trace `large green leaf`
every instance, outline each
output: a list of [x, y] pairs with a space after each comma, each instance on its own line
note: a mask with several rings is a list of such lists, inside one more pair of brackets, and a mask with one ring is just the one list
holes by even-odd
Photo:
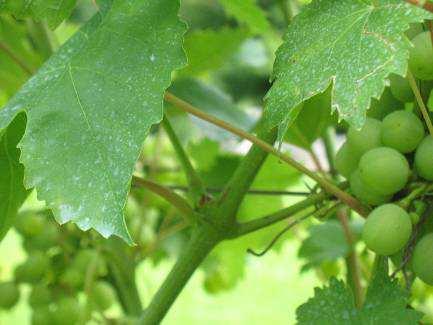
[[410, 44], [404, 33], [411, 23], [433, 17], [427, 11], [398, 0], [315, 0], [298, 15], [290, 25], [282, 46], [278, 49], [273, 74], [274, 83], [267, 95], [266, 115], [269, 126], [280, 125], [280, 138], [288, 126], [296, 117], [300, 110], [294, 108], [307, 99], [324, 90], [332, 83], [332, 107], [338, 110], [340, 116], [356, 127], [362, 127], [372, 97], [379, 98], [385, 86], [385, 79], [391, 73], [402, 75], [406, 74], [408, 53]]
[[69, 17], [77, 1], [78, 0], [7, 0], [2, 4], [0, 3], [0, 9], [9, 12], [18, 17], [22, 17], [31, 16], [37, 20], [46, 21], [49, 27], [54, 29], [56, 27], [65, 19]]
[[266, 32], [270, 30], [270, 25], [266, 17], [265, 13], [257, 4], [255, 0], [218, 0], [224, 8], [228, 15], [232, 16], [236, 19], [242, 24], [244, 24], [254, 33], [261, 33]]
[[22, 114], [15, 119], [15, 120], [7, 130], [0, 134], [0, 242], [12, 224], [18, 210], [21, 205], [27, 196], [27, 192], [23, 185], [24, 168], [19, 162], [19, 157], [20, 151], [16, 147], [23, 134], [25, 126], [25, 116]]
[[377, 272], [370, 284], [367, 293], [365, 301], [361, 310], [355, 307], [353, 296], [349, 288], [346, 287], [343, 282], [332, 278], [329, 286], [322, 288], [315, 288], [315, 296], [302, 305], [297, 310], [297, 316], [298, 324], [303, 325], [312, 324], [351, 324], [355, 325], [374, 324], [401, 324], [414, 325], [419, 324], [422, 314], [412, 309], [407, 309], [408, 296], [406, 291], [402, 289], [396, 279], [391, 279], [388, 275], [386, 266], [382, 265]]
[[40, 199], [45, 200], [59, 222], [75, 221], [82, 229], [94, 228], [106, 237], [115, 234], [130, 242], [123, 216], [123, 210], [135, 162], [140, 152], [142, 143], [148, 133], [151, 126], [161, 120], [163, 94], [170, 82], [170, 75], [173, 70], [184, 65], [185, 59], [181, 44], [185, 26], [177, 18], [178, 1], [169, 0], [153, 1], [133, 0], [125, 1], [117, 0], [106, 14], [98, 14], [55, 54], [7, 105], [0, 113], [0, 130], [6, 127], [19, 112], [25, 111], [28, 119], [26, 133], [19, 145], [22, 150], [21, 160], [26, 168], [25, 183], [27, 187], [36, 187]]

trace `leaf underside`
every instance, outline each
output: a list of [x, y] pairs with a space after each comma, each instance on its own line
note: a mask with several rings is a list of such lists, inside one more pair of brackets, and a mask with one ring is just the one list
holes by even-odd
[[106, 237], [114, 234], [131, 243], [123, 216], [123, 210], [130, 185], [131, 176], [143, 142], [151, 126], [161, 120], [163, 112], [163, 94], [170, 82], [171, 72], [185, 65], [185, 58], [181, 44], [185, 26], [177, 17], [178, 1], [169, 0], [151, 1], [136, 0], [122, 1], [118, 0], [104, 13], [99, 13], [65, 44], [0, 112], [0, 130], [7, 127], [18, 113], [24, 111], [28, 120], [25, 134], [19, 145], [22, 151], [21, 160], [25, 167], [25, 183], [28, 188], [36, 187], [39, 199], [45, 200], [59, 222], [73, 221], [83, 230], [93, 228]]
[[25, 127], [25, 116], [21, 113], [6, 131], [0, 134], [0, 242], [11, 226], [19, 208], [25, 199], [28, 192], [24, 187], [23, 182], [24, 170], [23, 166], [19, 163], [19, 149], [16, 148], [17, 144], [21, 138]]
[[399, 0], [361, 0], [316, 0], [295, 17], [286, 34], [282, 45], [277, 51], [273, 75], [274, 84], [266, 96], [266, 120], [270, 127], [279, 126], [281, 139], [299, 112], [295, 107], [307, 99], [323, 91], [332, 83], [332, 108], [338, 110], [340, 118], [346, 120], [352, 125], [358, 128], [362, 127], [371, 98], [379, 98], [384, 89], [387, 76], [391, 73], [405, 75], [410, 44], [404, 33], [411, 23], [420, 22], [433, 16], [426, 11]]

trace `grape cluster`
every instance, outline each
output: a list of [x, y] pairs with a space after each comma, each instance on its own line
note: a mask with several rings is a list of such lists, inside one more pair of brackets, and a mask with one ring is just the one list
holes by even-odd
[[[395, 202], [407, 193], [411, 181], [426, 183], [433, 181], [433, 137], [427, 134], [416, 105], [411, 87], [405, 78], [393, 75], [390, 79], [390, 94], [385, 92], [383, 98], [374, 104], [374, 111], [367, 117], [365, 125], [359, 130], [352, 127], [348, 129], [346, 141], [335, 156], [336, 170], [348, 180], [352, 194], [365, 204], [375, 207], [367, 218], [363, 230], [362, 236], [366, 246], [377, 254], [389, 256], [400, 253], [408, 243], [413, 231], [414, 225], [418, 223], [425, 207], [419, 200], [412, 203], [407, 210]], [[421, 32], [413, 38], [414, 47], [411, 52], [409, 65], [420, 86], [428, 94], [433, 89], [433, 49], [429, 32]], [[433, 284], [433, 232], [418, 240], [412, 255], [411, 266], [415, 274], [426, 283]]]
[[27, 301], [32, 309], [31, 325], [79, 324], [86, 323], [96, 313], [102, 314], [116, 302], [116, 294], [110, 283], [106, 281], [107, 269], [104, 260], [98, 250], [90, 246], [89, 234], [84, 234], [72, 225], [59, 227], [52, 218], [45, 213], [26, 212], [19, 215], [15, 224], [15, 228], [23, 238], [23, 246], [28, 256], [26, 260], [15, 268], [13, 281], [0, 283], [0, 309], [10, 309], [20, 300], [20, 286], [31, 286]]
[[[433, 181], [433, 137], [426, 134], [422, 121], [414, 113], [404, 110], [397, 110], [385, 116], [382, 121], [368, 117], [362, 129], [349, 128], [346, 141], [336, 155], [336, 169], [349, 180], [351, 193], [364, 203], [373, 206], [377, 206], [368, 217], [363, 230], [363, 239], [368, 248], [380, 255], [392, 255], [402, 250], [408, 242], [411, 236], [413, 224], [419, 222], [419, 211], [409, 213], [397, 204], [392, 203], [394, 198], [405, 189], [411, 177], [416, 177], [424, 181]], [[416, 262], [426, 259], [433, 260], [433, 233], [421, 239], [416, 247], [413, 258], [413, 270], [421, 279], [428, 283], [433, 283], [433, 263]]]

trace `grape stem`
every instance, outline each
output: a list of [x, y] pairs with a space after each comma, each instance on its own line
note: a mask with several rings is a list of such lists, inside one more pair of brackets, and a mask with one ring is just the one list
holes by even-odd
[[324, 206], [316, 210], [309, 212], [297, 219], [289, 223], [281, 230], [277, 234], [265, 248], [260, 252], [256, 252], [250, 248], [247, 251], [248, 253], [258, 257], [264, 256], [276, 243], [285, 233], [303, 221], [313, 216], [320, 218], [335, 210], [342, 203], [338, 202], [330, 207]]
[[[350, 228], [349, 223], [349, 211], [344, 207], [340, 208], [336, 214], [343, 229], [346, 241], [350, 249], [349, 254], [345, 257], [346, 269], [347, 267], [346, 274], [347, 282], [351, 287], [354, 293], [356, 307], [361, 307], [363, 299], [363, 288], [361, 282], [361, 275], [358, 258], [356, 254], [355, 247], [356, 242], [353, 233]], [[335, 144], [334, 146], [335, 130], [330, 126], [323, 137], [326, 155], [330, 169], [330, 174], [334, 179], [338, 179], [337, 173], [334, 160], [335, 154]]]
[[173, 147], [181, 165], [184, 169], [189, 187], [190, 193], [195, 205], [198, 205], [202, 198], [206, 195], [206, 191], [203, 183], [201, 179], [195, 170], [182, 145], [173, 128], [166, 115], [164, 115], [162, 125]]
[[421, 184], [421, 185], [413, 189], [407, 196], [400, 200], [399, 204], [403, 209], [407, 210], [413, 201], [427, 192], [432, 188], [432, 185], [426, 184]]
[[28, 75], [30, 76], [33, 75], [33, 70], [27, 65], [25, 61], [20, 58], [10, 49], [8, 45], [3, 42], [0, 41], [0, 50], [2, 51], [13, 61]]
[[[270, 190], [255, 188], [257, 189], [250, 189], [245, 193], [251, 195], [276, 196], [309, 196], [311, 193], [307, 191], [297, 191], [275, 190]], [[184, 191], [189, 191], [189, 187], [188, 186], [178, 185], [161, 185], [173, 190]], [[222, 188], [214, 187], [206, 187], [205, 190], [210, 193], [220, 193], [224, 190]]]
[[222, 120], [207, 114], [183, 100], [168, 92], [166, 92], [164, 97], [166, 101], [172, 104], [176, 107], [197, 117], [226, 130], [236, 135], [253, 143], [266, 152], [272, 154], [299, 171], [314, 180], [327, 192], [336, 196], [340, 200], [364, 217], [368, 216], [369, 209], [351, 195], [339, 188], [333, 183], [311, 171], [302, 164], [296, 161], [287, 155], [281, 152], [268, 143], [255, 136], [228, 123]]
[[236, 229], [229, 237], [234, 238], [240, 237], [272, 225], [283, 220], [293, 216], [297, 213], [316, 204], [323, 202], [325, 199], [330, 198], [328, 194], [324, 192], [320, 193], [311, 195], [309, 197], [301, 201], [281, 210], [266, 216], [247, 222], [239, 224]]
[[415, 96], [417, 102], [422, 114], [428, 129], [429, 133], [433, 136], [433, 126], [429, 116], [428, 111], [425, 105], [415, 79], [411, 71], [409, 70], [408, 69], [407, 77], [410, 85]]
[[194, 210], [184, 198], [177, 194], [173, 191], [163, 186], [151, 181], [142, 178], [134, 175], [132, 179], [133, 185], [145, 188], [149, 190], [163, 198], [178, 209], [184, 216], [186, 220], [190, 222], [195, 221], [197, 217], [197, 213]]
[[410, 260], [412, 256], [414, 247], [415, 247], [420, 230], [422, 226], [426, 221], [433, 213], [433, 204], [430, 202], [427, 208], [422, 215], [419, 221], [416, 225], [413, 231], [410, 239], [404, 250], [404, 255], [403, 259], [401, 263], [392, 274], [391, 277], [395, 277], [398, 272], [404, 269], [407, 264]]
[[354, 293], [356, 307], [360, 308], [362, 306], [363, 296], [363, 291], [359, 267], [359, 263], [358, 259], [356, 255], [355, 246], [355, 239], [353, 234], [350, 228], [347, 209], [343, 208], [337, 211], [337, 216], [342, 226], [347, 243], [349, 247], [350, 251], [346, 258], [347, 270], [347, 275], [348, 281], [353, 289]]

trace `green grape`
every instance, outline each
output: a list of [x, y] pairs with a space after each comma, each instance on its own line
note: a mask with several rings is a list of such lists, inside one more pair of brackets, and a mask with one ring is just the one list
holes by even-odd
[[371, 150], [364, 154], [361, 158], [359, 165], [360, 176], [363, 183], [376, 193], [384, 195], [390, 195], [396, 193], [404, 187], [408, 180], [410, 172], [409, 165], [405, 157], [395, 149], [384, 147], [380, 147]]
[[367, 118], [364, 125], [360, 130], [356, 130], [354, 127], [350, 127], [347, 134], [347, 143], [351, 146], [352, 150], [358, 153], [358, 155], [362, 155], [369, 150], [381, 146], [381, 121], [371, 118]]
[[430, 285], [433, 285], [433, 233], [430, 233], [421, 238], [421, 240], [417, 243], [413, 253], [412, 261], [412, 265], [414, 273], [424, 282]]
[[86, 272], [88, 267], [90, 263], [96, 263], [97, 265], [97, 270], [98, 275], [104, 275], [106, 272], [106, 266], [104, 262], [104, 261], [95, 250], [89, 249], [85, 249], [80, 251], [79, 251], [75, 257], [72, 263], [72, 267], [79, 271], [84, 272]]
[[84, 282], [84, 278], [85, 272], [78, 270], [74, 268], [69, 268], [61, 275], [60, 279], [60, 283], [70, 288], [79, 289], [83, 286]]
[[18, 266], [15, 270], [15, 277], [18, 282], [35, 283], [41, 280], [44, 276], [48, 270], [50, 266], [50, 262], [49, 258], [45, 255], [39, 252], [35, 252], [22, 264]]
[[418, 147], [415, 154], [415, 167], [419, 175], [425, 179], [433, 182], [433, 138], [431, 135], [427, 135], [422, 141]]
[[340, 174], [346, 178], [349, 178], [352, 173], [357, 169], [360, 157], [360, 155], [355, 151], [351, 147], [346, 141], [338, 151], [335, 157], [335, 166], [337, 170]]
[[59, 241], [60, 233], [58, 228], [55, 224], [51, 223], [46, 223], [45, 227], [41, 233], [35, 236], [30, 238], [26, 238], [23, 245], [27, 252], [40, 251], [45, 251], [52, 247], [56, 246]]
[[391, 195], [384, 195], [378, 194], [373, 191], [364, 184], [361, 179], [359, 170], [355, 170], [357, 171], [353, 172], [350, 178], [350, 187], [354, 195], [360, 200], [365, 203], [372, 205], [378, 205], [387, 202], [391, 199]]
[[364, 241], [368, 248], [380, 255], [391, 255], [396, 253], [403, 248], [409, 239], [412, 231], [412, 225], [410, 217], [408, 213], [400, 207], [394, 204], [384, 204], [374, 209], [369, 215], [365, 223], [362, 235]]
[[111, 307], [115, 303], [116, 297], [114, 290], [110, 284], [104, 281], [97, 281], [93, 286], [90, 295], [91, 300], [96, 306], [100, 310], [105, 310]]
[[18, 302], [20, 294], [19, 290], [17, 286], [14, 282], [4, 282], [0, 283], [0, 309], [9, 309], [11, 308]]
[[401, 75], [391, 74], [389, 78], [390, 82], [390, 87], [392, 95], [400, 101], [405, 103], [412, 102], [414, 99], [414, 95], [409, 83], [406, 78], [399, 76]]
[[75, 298], [69, 297], [65, 297], [60, 299], [55, 308], [53, 315], [54, 324], [59, 325], [74, 325], [78, 323], [82, 310], [82, 309], [79, 303]]
[[429, 31], [424, 32], [419, 34], [412, 39], [413, 47], [410, 52], [409, 65], [412, 72], [418, 79], [425, 80], [433, 80], [433, 48], [432, 44], [431, 35]]
[[96, 258], [98, 258], [98, 255], [96, 251], [91, 249], [85, 249], [78, 252], [73, 261], [73, 267], [81, 271], [86, 271], [90, 263]]
[[49, 309], [49, 308], [45, 306], [46, 307], [41, 307], [34, 309], [32, 314], [31, 323], [33, 325], [49, 325], [53, 324], [53, 314]]
[[34, 286], [29, 296], [29, 305], [33, 308], [41, 307], [47, 305], [51, 302], [52, 298], [51, 292], [47, 286], [40, 284]]
[[417, 116], [410, 112], [401, 110], [403, 111], [397, 111], [390, 114], [385, 117], [382, 123], [382, 130], [381, 134], [382, 138], [382, 143], [386, 146], [393, 148], [403, 153], [408, 153], [415, 150], [424, 137], [424, 127], [422, 121]]
[[15, 224], [16, 229], [22, 236], [27, 237], [32, 237], [38, 235], [42, 233], [46, 224], [44, 218], [39, 215], [35, 214], [35, 212], [23, 212], [18, 215]]

